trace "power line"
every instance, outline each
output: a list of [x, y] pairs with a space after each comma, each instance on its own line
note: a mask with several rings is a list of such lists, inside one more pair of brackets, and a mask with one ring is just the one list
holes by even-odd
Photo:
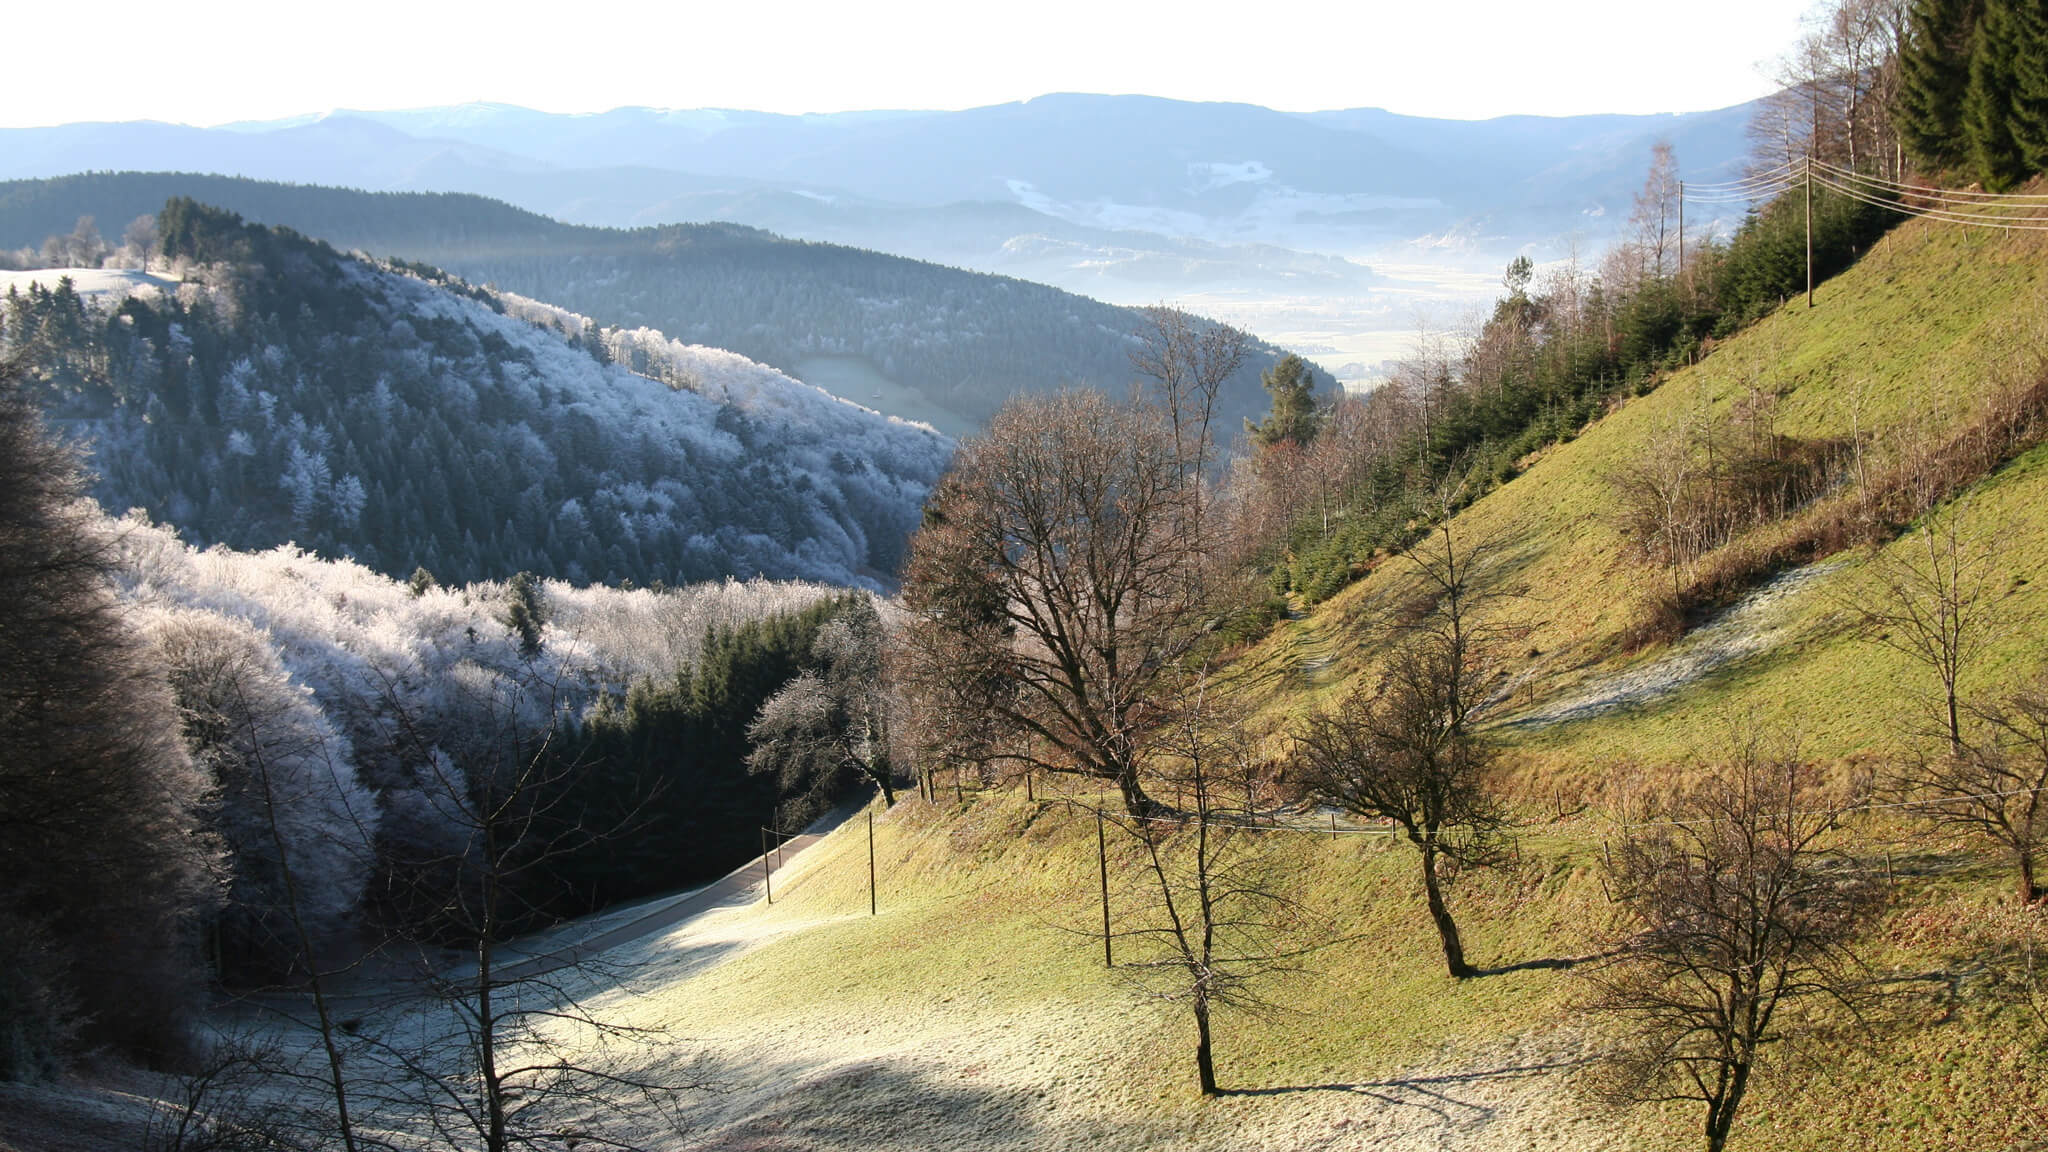
[[2010, 231], [2048, 231], [2048, 218], [1998, 216], [1952, 209], [1914, 207], [1858, 187], [1839, 182], [1827, 176], [1817, 175], [1814, 182], [1853, 200], [1911, 217], [1976, 227], [1985, 227]]
[[1799, 174], [1795, 165], [1788, 163], [1738, 180], [1718, 182], [1686, 182], [1688, 187], [1710, 194], [1735, 191], [1764, 184], [1769, 184], [1788, 178], [1796, 179]]
[[1994, 206], [2003, 204], [2024, 205], [2048, 205], [2048, 194], [1996, 193], [1963, 189], [1950, 190], [1908, 183], [1848, 169], [1817, 159], [1814, 166], [1837, 177], [1920, 197], [1969, 204], [1974, 207]]
[[[2004, 194], [1943, 190], [1862, 174], [1816, 159], [1808, 165], [1785, 165], [1744, 181], [1709, 184], [1680, 183], [1681, 200], [1706, 205], [1729, 205], [1770, 199], [1796, 188], [1817, 184], [1858, 202], [1914, 218], [2015, 231], [2048, 231], [2048, 218], [1994, 214], [1993, 209], [2009, 208], [2026, 213], [2048, 209], [2048, 195]], [[1901, 202], [1900, 197], [1919, 197], [1935, 201], [1929, 206]]]

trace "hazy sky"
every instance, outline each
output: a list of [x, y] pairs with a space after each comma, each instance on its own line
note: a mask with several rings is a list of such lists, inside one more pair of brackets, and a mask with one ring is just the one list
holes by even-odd
[[1651, 0], [1265, 0], [1213, 1], [1043, 0], [999, 4], [962, 0], [745, 0], [496, 5], [387, 0], [334, 3], [204, 0], [178, 6], [117, 0], [80, 10], [53, 3], [14, 4], [5, 21], [11, 51], [0, 126], [143, 118], [202, 124], [347, 108], [400, 108], [488, 99], [566, 113], [632, 105], [741, 108], [788, 112], [883, 108], [964, 108], [1071, 90], [1249, 102], [1293, 111], [1376, 105], [1411, 114], [1474, 118], [1512, 113], [1673, 112], [1728, 106], [1767, 91], [1760, 65], [1792, 44], [1810, 0], [1724, 0], [1704, 5]]

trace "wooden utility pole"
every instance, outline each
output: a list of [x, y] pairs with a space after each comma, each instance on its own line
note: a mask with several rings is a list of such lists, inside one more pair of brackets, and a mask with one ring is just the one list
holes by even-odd
[[1103, 929], [1103, 939], [1106, 967], [1114, 967], [1111, 936], [1111, 928], [1106, 860], [1106, 837], [1102, 812], [1098, 807], [1096, 811], [1098, 838], [1098, 857]]
[[1807, 302], [1809, 309], [1814, 307], [1813, 217], [1812, 202], [1813, 192], [1812, 156], [1810, 152], [1805, 159], [1804, 199], [1805, 203], [1807, 292]]
[[871, 916], [877, 914], [876, 870], [874, 832], [874, 817], [872, 811], [867, 814], [868, 846], [868, 856], [870, 876], [870, 910]]
[[1685, 266], [1685, 232], [1684, 211], [1685, 201], [1684, 190], [1685, 186], [1682, 180], [1677, 184], [1678, 192], [1677, 206], [1678, 226], [1677, 236], [1678, 242], [1678, 278], [1683, 281]]

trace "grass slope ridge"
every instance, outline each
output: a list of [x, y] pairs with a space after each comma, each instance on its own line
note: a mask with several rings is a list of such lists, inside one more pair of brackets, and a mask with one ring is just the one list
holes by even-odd
[[[1456, 517], [1452, 528], [1467, 541], [1497, 541], [1503, 581], [1527, 588], [1529, 596], [1500, 602], [1501, 619], [1528, 627], [1526, 650], [1513, 669], [1515, 692], [1494, 717], [1542, 719], [1510, 741], [1531, 765], [1591, 777], [1620, 761], [1677, 762], [1719, 737], [1729, 715], [1748, 714], [1801, 735], [1808, 754], [1828, 758], [1875, 755], [1900, 730], [1912, 685], [1927, 677], [1895, 653], [1852, 635], [1849, 607], [1868, 594], [1865, 552], [1852, 548], [1741, 605], [1753, 624], [1732, 637], [1739, 653], [1696, 653], [1696, 639], [1638, 650], [1636, 638], [1672, 585], [1668, 571], [1633, 555], [1617, 505], [1617, 479], [1666, 448], [1677, 429], [1752, 419], [1802, 443], [1865, 441], [1870, 458], [1945, 443], [1977, 423], [1999, 390], [2041, 381], [2048, 326], [2048, 243], [2026, 233], [1991, 235], [1937, 224], [1903, 225], [1861, 263], [1821, 286], [1818, 308], [1794, 301], [1643, 396], [1627, 401]], [[2027, 578], [2048, 563], [2048, 452], [2038, 448], [2006, 464], [1963, 496], [1971, 521], [1997, 530], [2000, 581], [2018, 581], [2002, 609], [2009, 622], [1975, 673], [1978, 688], [2032, 673], [2048, 655], [2038, 638], [2048, 600]], [[1331, 699], [1370, 670], [1382, 613], [1411, 592], [1406, 564], [1381, 557], [1372, 573], [1302, 621], [1283, 625], [1258, 655], [1280, 661], [1316, 645], [1334, 650], [1336, 667], [1318, 680], [1315, 699]], [[1615, 681], [1689, 654], [1690, 670], [1631, 702]], [[1783, 523], [1758, 527], [1725, 548], [1770, 551], [1791, 528]], [[1571, 722], [1555, 723], [1558, 705], [1601, 696], [1622, 696], [1627, 707], [1580, 709]]]
[[[597, 1010], [687, 1037], [652, 1074], [695, 1077], [719, 1090], [689, 1104], [690, 1148], [865, 1149], [1232, 1149], [1675, 1150], [1697, 1147], [1695, 1113], [1683, 1108], [1613, 1113], [1592, 1100], [1583, 1078], [1603, 1039], [1576, 1008], [1587, 990], [1572, 970], [1523, 969], [1460, 982], [1445, 978], [1410, 851], [1375, 837], [1270, 831], [1259, 850], [1293, 896], [1341, 919], [1345, 937], [1270, 990], [1279, 1013], [1217, 1013], [1220, 1098], [1196, 1093], [1187, 1008], [1147, 996], [1101, 964], [1093, 816], [1041, 787], [1034, 802], [1015, 789], [904, 803], [875, 820], [880, 915], [869, 917], [866, 824], [852, 820], [777, 876], [775, 901], [727, 908], [624, 948], [632, 985], [598, 989]], [[1773, 1057], [1736, 1127], [1735, 1147], [1797, 1150], [2019, 1148], [2048, 1108], [2034, 1027], [2018, 1011], [1992, 1011], [1968, 984], [1957, 1002], [1934, 993], [1905, 1000], [1881, 1034], [1851, 1033]], [[1529, 830], [1515, 868], [1461, 878], [1455, 895], [1474, 955], [1501, 965], [1582, 953], [1606, 918], [1598, 870], [1604, 822], [1578, 819]], [[1905, 895], [1871, 950], [1880, 971], [1968, 943], [1999, 882], [1941, 852], [1930, 852], [1939, 874]], [[1112, 918], [1121, 932], [1146, 922], [1137, 843], [1109, 833]]]

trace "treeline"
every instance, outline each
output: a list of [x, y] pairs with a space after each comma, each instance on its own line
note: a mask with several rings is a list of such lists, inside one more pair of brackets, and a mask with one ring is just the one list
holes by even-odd
[[[654, 327], [682, 340], [724, 348], [790, 373], [814, 357], [864, 358], [894, 382], [915, 389], [943, 412], [982, 425], [1010, 394], [1084, 384], [1117, 389], [1131, 381], [1132, 336], [1145, 326], [1140, 314], [1049, 287], [830, 244], [793, 241], [732, 224], [677, 224], [628, 230], [567, 225], [473, 195], [367, 193], [212, 176], [156, 173], [96, 173], [0, 185], [0, 247], [26, 247], [37, 257], [49, 238], [69, 237], [83, 214], [113, 228], [158, 209], [170, 197], [189, 197], [326, 240], [340, 248], [427, 263], [479, 283], [564, 305], [616, 328]], [[1258, 414], [1258, 377], [1281, 353], [1262, 344], [1227, 387], [1222, 410], [1233, 421]]]
[[[837, 802], [863, 777], [849, 762], [823, 758], [798, 773], [762, 754], [752, 730], [772, 699], [848, 660], [879, 662], [880, 619], [870, 594], [809, 585], [728, 582], [666, 590], [583, 588], [522, 575], [508, 582], [444, 587], [423, 569], [405, 583], [287, 547], [256, 554], [193, 547], [139, 517], [114, 522], [83, 501], [75, 458], [43, 430], [15, 364], [0, 385], [0, 590], [17, 609], [0, 640], [0, 801], [10, 817], [0, 831], [0, 1080], [47, 1076], [89, 1046], [160, 1064], [183, 1059], [201, 988], [211, 978], [234, 988], [299, 982], [391, 945], [472, 948], [625, 899], [711, 879], [753, 854], [762, 825], [796, 825]], [[477, 884], [491, 882], [492, 916], [477, 919]], [[853, 721], [824, 716], [821, 736], [835, 737]]]
[[[1419, 520], [1464, 506], [1517, 474], [1524, 459], [1545, 446], [1570, 439], [1618, 399], [1653, 387], [1661, 376], [1694, 360], [1708, 341], [1727, 336], [1806, 288], [1806, 220], [1803, 201], [1789, 196], [1762, 206], [1727, 241], [1688, 233], [1681, 270], [1675, 162], [1662, 152], [1637, 200], [1630, 237], [1608, 254], [1597, 272], [1572, 263], [1538, 278], [1525, 259], [1508, 268], [1504, 294], [1479, 332], [1461, 346], [1448, 336], [1425, 337], [1387, 382], [1363, 397], [1344, 397], [1325, 416], [1319, 433], [1266, 448], [1239, 464], [1236, 489], [1246, 550], [1262, 554], [1276, 592], [1296, 592], [1311, 604], [1327, 597], [1361, 574], [1374, 557], [1408, 540]], [[1850, 265], [1897, 219], [1881, 206], [1822, 191], [1813, 199], [1814, 274], [1822, 279]]]
[[724, 352], [683, 346], [658, 333], [605, 330], [580, 317], [472, 288], [430, 269], [384, 270], [287, 231], [256, 227], [218, 210], [177, 199], [159, 217], [157, 256], [188, 270], [179, 291], [134, 295], [102, 307], [63, 284], [10, 293], [0, 320], [7, 345], [35, 351], [39, 398], [65, 432], [95, 445], [96, 497], [111, 508], [140, 507], [203, 542], [254, 550], [293, 540], [329, 555], [350, 555], [394, 577], [420, 567], [463, 582], [523, 570], [574, 582], [678, 583], [761, 573], [850, 584], [888, 578], [951, 444], [926, 430], [881, 418]]
[[2048, 11], [2028, 0], [1913, 0], [1909, 33], [1899, 51], [1900, 82], [1896, 102], [1901, 141], [1915, 162], [1927, 173], [1963, 173], [1992, 191], [2003, 191], [2048, 168]]

